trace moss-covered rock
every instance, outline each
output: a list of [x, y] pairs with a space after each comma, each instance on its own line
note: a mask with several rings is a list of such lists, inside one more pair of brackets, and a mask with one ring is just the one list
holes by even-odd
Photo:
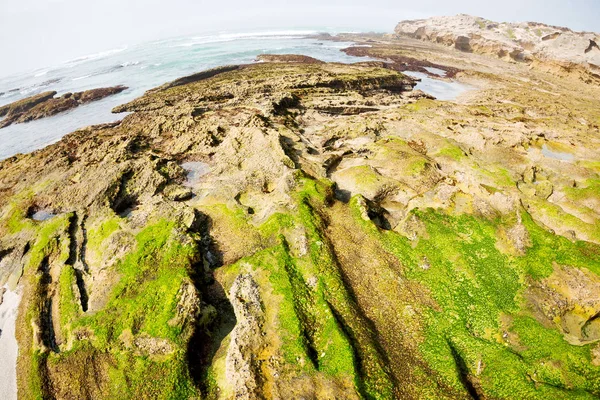
[[[16, 333], [19, 341], [19, 395], [23, 398], [370, 398], [593, 398], [600, 395], [600, 361], [597, 293], [600, 269], [597, 147], [586, 146], [597, 130], [574, 120], [598, 118], [596, 88], [572, 88], [552, 76], [536, 75], [511, 65], [513, 76], [494, 75], [496, 60], [481, 71], [461, 58], [447, 69], [486, 88], [457, 104], [409, 94], [415, 83], [385, 63], [340, 64], [318, 63], [295, 57], [269, 57], [278, 63], [220, 68], [177, 80], [117, 109], [133, 112], [118, 124], [91, 127], [73, 133], [47, 148], [0, 162], [0, 279], [24, 286]], [[361, 51], [375, 56], [405, 55], [390, 41]], [[577, 160], [547, 158], [549, 144], [557, 151], [569, 151]], [[429, 49], [426, 57], [448, 60], [448, 54]], [[522, 90], [527, 75], [540, 90]], [[43, 209], [50, 218], [40, 222], [33, 217]]]

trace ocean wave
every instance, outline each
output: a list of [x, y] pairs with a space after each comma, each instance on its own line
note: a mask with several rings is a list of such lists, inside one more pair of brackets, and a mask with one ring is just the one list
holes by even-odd
[[142, 62], [138, 61], [130, 61], [120, 64], [121, 67], [126, 67], [139, 65]]
[[196, 39], [186, 43], [182, 43], [171, 46], [171, 47], [175, 48], [180, 47], [190, 47], [203, 44], [221, 43], [234, 41], [236, 39], [221, 39], [214, 37], [208, 37], [205, 39]]
[[50, 71], [48, 70], [43, 70], [45, 71], [41, 71], [35, 74], [34, 73], [34, 77], [40, 77], [45, 75]]
[[89, 75], [85, 75], [80, 77], [73, 78], [72, 81], [76, 81], [88, 78], [92, 76], [90, 73]]
[[69, 60], [63, 63], [66, 64], [78, 64], [86, 61], [95, 60], [109, 56], [114, 54], [119, 53], [128, 49], [128, 45], [123, 47], [113, 49], [88, 55]]
[[176, 44], [170, 47], [189, 47], [204, 44], [227, 42], [238, 40], [259, 39], [268, 39], [272, 40], [281, 39], [293, 39], [302, 38], [309, 35], [313, 35], [318, 33], [318, 31], [310, 30], [282, 30], [280, 31], [245, 32], [241, 33], [221, 33], [214, 35], [200, 36], [190, 37], [188, 42]]
[[270, 31], [256, 32], [234, 33], [222, 33], [217, 36], [224, 38], [238, 39], [243, 38], [266, 37], [279, 37], [300, 36], [304, 36], [316, 34], [318, 33], [318, 31], [312, 30], [282, 30], [278, 31]]
[[23, 96], [28, 96], [31, 94], [35, 93], [36, 91], [39, 92], [38, 88], [35, 86], [30, 86], [32, 87], [23, 88], [19, 90], [19, 94]]

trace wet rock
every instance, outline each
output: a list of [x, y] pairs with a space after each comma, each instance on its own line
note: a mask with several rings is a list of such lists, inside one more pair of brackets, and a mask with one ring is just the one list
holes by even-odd
[[[0, 276], [25, 285], [18, 337], [27, 350], [42, 329], [50, 347], [38, 340], [36, 359], [22, 351], [21, 363], [47, 361], [46, 368], [20, 370], [22, 397], [35, 389], [49, 398], [106, 398], [126, 387], [125, 398], [172, 398], [174, 381], [183, 398], [398, 398], [494, 396], [502, 386], [526, 397], [568, 395], [571, 390], [532, 383], [524, 371], [539, 371], [540, 362], [547, 362], [546, 334], [573, 332], [578, 344], [596, 341], [598, 330], [593, 278], [570, 272], [545, 281], [550, 264], [559, 258], [577, 266], [595, 268], [598, 248], [594, 243], [596, 165], [592, 162], [560, 163], [519, 147], [522, 142], [537, 148], [536, 137], [562, 136], [581, 160], [598, 160], [593, 127], [575, 121], [594, 121], [598, 108], [595, 87], [540, 74], [551, 83], [526, 81], [538, 76], [525, 67], [412, 41], [411, 55], [465, 68], [461, 76], [495, 89], [475, 92], [461, 102], [437, 101], [409, 92], [414, 82], [396, 71], [420, 65], [400, 65], [405, 49], [390, 37], [360, 51], [378, 58], [388, 53], [393, 62], [347, 64], [258, 63], [216, 73], [198, 74], [165, 90], [154, 90], [118, 109], [133, 111], [119, 123], [82, 129], [39, 151], [0, 162], [0, 249], [13, 249], [0, 260]], [[551, 350], [561, 358], [556, 369], [580, 395], [595, 378], [580, 348], [565, 344]], [[537, 334], [519, 337], [519, 321], [538, 306], [536, 317], [547, 329], [531, 320], [526, 326]], [[31, 211], [46, 209], [58, 214], [50, 220], [34, 223]], [[512, 368], [518, 379], [486, 374], [494, 368]], [[549, 230], [576, 232], [577, 244], [552, 235]], [[362, 113], [323, 113], [323, 109], [370, 108]], [[423, 351], [434, 352], [449, 362], [431, 363]], [[542, 280], [529, 305], [521, 296]], [[549, 182], [555, 185], [551, 203], [543, 198]], [[547, 222], [544, 218], [569, 212], [571, 217]], [[451, 338], [451, 350], [434, 339]], [[564, 294], [564, 282], [572, 282], [573, 289]], [[89, 293], [86, 311], [81, 293]], [[530, 348], [530, 357], [514, 356]], [[52, 326], [56, 347], [48, 338]], [[63, 101], [82, 99], [74, 93]], [[499, 64], [512, 74], [498, 73]]]
[[94, 89], [82, 92], [74, 93], [67, 93], [60, 97], [55, 98], [56, 92], [47, 92], [12, 103], [0, 108], [0, 116], [5, 115], [7, 117], [0, 122], [0, 128], [5, 127], [14, 123], [22, 123], [55, 115], [77, 107], [83, 104], [99, 100], [104, 98], [122, 92], [128, 87], [120, 86], [106, 88]]
[[57, 91], [48, 91], [5, 105], [0, 108], [0, 117], [6, 116], [7, 118], [14, 117], [14, 116], [28, 111], [32, 108], [39, 104], [51, 99], [56, 95]]

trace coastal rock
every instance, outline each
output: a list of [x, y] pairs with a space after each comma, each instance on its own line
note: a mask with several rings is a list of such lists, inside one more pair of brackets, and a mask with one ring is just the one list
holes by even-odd
[[48, 91], [5, 105], [0, 108], [0, 117], [10, 118], [28, 111], [37, 105], [51, 99], [56, 95], [57, 91]]
[[566, 28], [531, 22], [515, 23], [498, 23], [482, 18], [462, 14], [455, 16], [434, 17], [426, 19], [401, 21], [394, 30], [397, 35], [420, 39], [455, 47], [457, 50], [490, 55], [507, 60], [530, 63], [537, 67], [563, 75], [575, 76], [589, 82], [600, 84], [600, 51], [596, 40], [599, 34], [590, 32], [576, 32]]
[[55, 115], [69, 110], [90, 102], [100, 100], [104, 98], [122, 92], [128, 88], [124, 86], [117, 86], [113, 87], [95, 89], [74, 93], [67, 93], [58, 98], [54, 97], [56, 92], [47, 92], [37, 95], [12, 103], [0, 108], [0, 116], [6, 115], [5, 119], [0, 121], [0, 128], [8, 126], [14, 123], [22, 123]]
[[275, 63], [290, 63], [313, 64], [323, 64], [324, 62], [315, 58], [308, 56], [303, 55], [287, 54], [262, 54], [257, 57], [256, 61]]

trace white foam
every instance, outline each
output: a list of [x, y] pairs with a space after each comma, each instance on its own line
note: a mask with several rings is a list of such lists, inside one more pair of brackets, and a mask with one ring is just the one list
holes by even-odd
[[129, 61], [131, 62], [127, 62], [120, 64], [122, 67], [135, 66], [140, 64], [140, 61]]
[[241, 38], [267, 37], [281, 37], [300, 36], [304, 36], [316, 34], [319, 32], [312, 30], [283, 30], [279, 31], [270, 31], [256, 32], [234, 33], [222, 33], [217, 36], [224, 38], [240, 39]]
[[274, 40], [279, 39], [293, 39], [305, 37], [305, 36], [317, 34], [319, 32], [312, 30], [279, 30], [277, 31], [245, 32], [239, 33], [220, 33], [216, 35], [198, 36], [189, 38], [189, 42], [177, 44], [171, 47], [189, 47], [202, 44], [206, 44], [228, 42], [238, 40], [257, 39], [261, 38]]
[[67, 61], [63, 64], [77, 64], [85, 61], [94, 60], [106, 57], [114, 54], [119, 53], [128, 49], [128, 45], [123, 47], [109, 50], [88, 55], [80, 57]]
[[93, 75], [83, 75], [85, 76], [78, 77], [71, 79], [74, 81], [76, 81], [88, 78], [92, 76]]

